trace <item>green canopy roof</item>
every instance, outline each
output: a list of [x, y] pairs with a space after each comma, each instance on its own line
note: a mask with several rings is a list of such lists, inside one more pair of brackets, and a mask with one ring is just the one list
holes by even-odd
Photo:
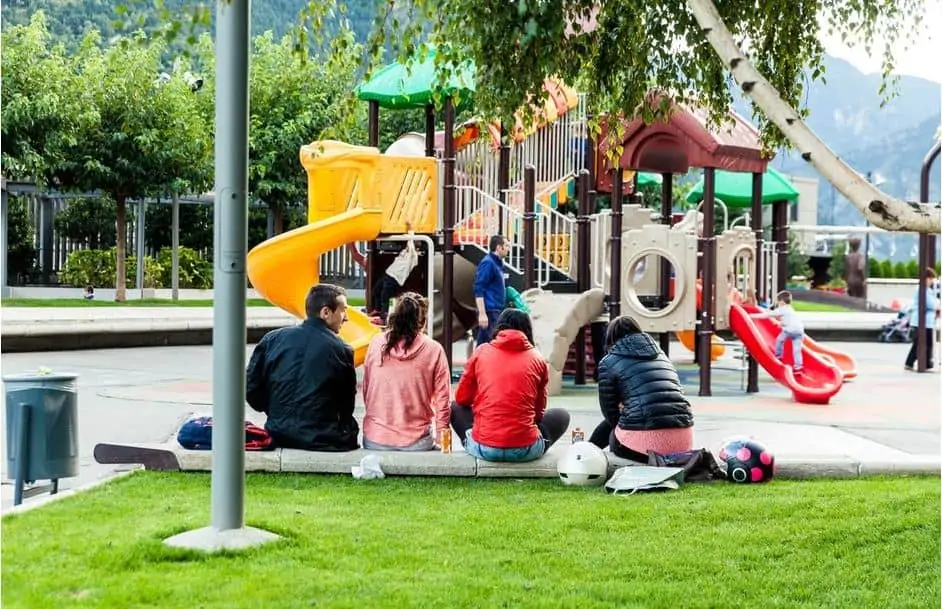
[[[717, 170], [715, 174], [715, 197], [722, 200], [729, 208], [751, 208], [752, 194], [752, 174]], [[762, 205], [770, 204], [776, 201], [794, 201], [798, 199], [799, 193], [786, 177], [773, 168], [768, 168], [763, 176]], [[699, 203], [703, 197], [703, 179], [701, 179], [687, 195], [686, 200], [691, 203]]]
[[410, 59], [404, 64], [397, 61], [382, 68], [368, 81], [361, 84], [357, 89], [358, 100], [378, 102], [381, 107], [389, 109], [406, 109], [421, 108], [433, 103], [435, 94], [440, 94], [445, 96], [458, 94], [458, 109], [468, 102], [475, 90], [476, 67], [472, 62], [467, 62], [451, 70], [451, 74], [442, 86], [438, 72], [439, 68], [435, 65], [436, 49], [431, 47], [422, 59]]
[[644, 172], [637, 172], [637, 182], [639, 186], [653, 185], [657, 185], [662, 184], [663, 179], [660, 174]]

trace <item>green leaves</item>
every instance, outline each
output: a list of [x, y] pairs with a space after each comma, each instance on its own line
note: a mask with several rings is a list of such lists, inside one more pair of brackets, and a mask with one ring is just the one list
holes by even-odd
[[[387, 43], [401, 60], [409, 57], [420, 39], [440, 45], [438, 60], [442, 65], [472, 59], [478, 68], [476, 106], [489, 118], [509, 117], [516, 109], [543, 97], [542, 79], [554, 75], [588, 93], [591, 111], [596, 115], [641, 115], [648, 122], [664, 117], [667, 106], [647, 104], [645, 95], [653, 89], [678, 102], [706, 106], [713, 124], [722, 123], [733, 100], [728, 67], [721, 64], [692, 17], [685, 0], [624, 0], [596, 2], [589, 0], [406, 0], [382, 3], [368, 49], [372, 67], [379, 64], [379, 50]], [[823, 77], [823, 47], [819, 39], [819, 18], [833, 31], [848, 35], [848, 41], [869, 47], [873, 40], [883, 40], [885, 82], [880, 92], [889, 98], [894, 89], [892, 46], [900, 35], [917, 36], [923, 7], [922, 0], [906, 0], [892, 3], [881, 0], [770, 0], [759, 3], [745, 0], [725, 0], [716, 4], [725, 22], [755, 64], [793, 107], [801, 108], [809, 82]], [[769, 149], [784, 144], [782, 136], [760, 115], [756, 116]], [[428, 19], [404, 20], [400, 15], [419, 15]], [[312, 2], [308, 8], [313, 11], [321, 4]]]

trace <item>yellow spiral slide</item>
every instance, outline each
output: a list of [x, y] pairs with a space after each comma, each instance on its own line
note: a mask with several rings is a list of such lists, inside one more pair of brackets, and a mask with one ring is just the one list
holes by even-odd
[[[319, 282], [319, 259], [323, 254], [352, 242], [373, 240], [383, 234], [403, 234], [408, 224], [418, 233], [433, 233], [437, 225], [438, 168], [435, 159], [382, 156], [376, 148], [351, 145], [343, 142], [324, 140], [300, 147], [300, 160], [308, 176], [308, 224], [263, 242], [250, 251], [247, 258], [247, 273], [253, 287], [266, 300], [301, 319], [305, 318], [305, 299], [311, 287]], [[370, 322], [364, 313], [351, 307], [347, 311], [348, 321], [342, 326], [340, 337], [354, 349], [356, 366], [362, 364], [370, 341], [381, 329]]]
[[[305, 318], [305, 300], [310, 288], [319, 282], [319, 258], [323, 254], [351, 242], [375, 239], [379, 235], [382, 224], [382, 213], [377, 210], [353, 209], [277, 236], [264, 242], [252, 250], [248, 256], [248, 273], [253, 286], [266, 300], [301, 319]], [[361, 365], [370, 341], [381, 329], [370, 322], [367, 315], [350, 306], [347, 310], [348, 321], [342, 326], [340, 337], [354, 349], [355, 365]]]

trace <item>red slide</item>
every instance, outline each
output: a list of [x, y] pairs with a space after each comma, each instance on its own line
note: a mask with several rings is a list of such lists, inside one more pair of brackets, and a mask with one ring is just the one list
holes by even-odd
[[749, 314], [763, 312], [763, 310], [750, 305], [733, 305], [730, 309], [730, 327], [739, 338], [752, 357], [776, 380], [790, 389], [797, 403], [828, 405], [829, 399], [841, 389], [843, 382], [843, 374], [837, 366], [806, 347], [802, 348], [803, 366], [803, 373], [796, 378], [792, 366], [792, 356], [790, 343], [786, 344], [783, 360], [776, 359], [774, 351], [774, 345], [780, 329], [777, 323], [771, 319], [752, 319]]

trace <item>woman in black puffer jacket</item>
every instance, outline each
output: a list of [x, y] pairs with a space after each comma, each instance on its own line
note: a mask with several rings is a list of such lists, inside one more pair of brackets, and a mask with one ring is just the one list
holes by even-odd
[[693, 418], [689, 402], [685, 396], [674, 365], [651, 336], [642, 331], [635, 320], [625, 315], [611, 321], [606, 332], [606, 345], [607, 353], [598, 366], [598, 380], [599, 402], [604, 419], [591, 435], [590, 442], [602, 448], [608, 445], [616, 456], [646, 463], [648, 450], [666, 454], [691, 450], [693, 446]]

